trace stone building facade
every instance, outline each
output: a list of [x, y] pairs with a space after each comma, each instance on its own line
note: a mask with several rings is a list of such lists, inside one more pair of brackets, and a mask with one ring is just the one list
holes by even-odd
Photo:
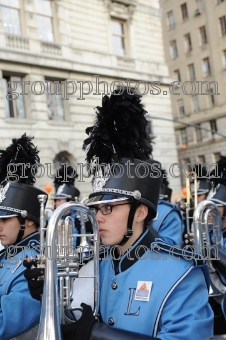
[[[143, 100], [148, 112], [150, 134], [155, 137], [153, 157], [161, 162], [165, 170], [169, 169], [172, 163], [178, 163], [170, 102], [170, 98], [163, 93], [170, 81], [164, 55], [161, 22], [161, 13], [158, 0], [26, 0], [0, 0], [0, 76], [1, 80], [0, 93], [0, 147], [4, 148], [10, 144], [12, 138], [18, 137], [24, 132], [35, 137], [35, 143], [40, 151], [41, 164], [45, 165], [40, 171], [37, 185], [44, 189], [46, 185], [52, 183], [51, 176], [54, 172], [54, 164], [61, 162], [72, 162], [76, 166], [80, 176], [76, 184], [84, 198], [91, 189], [91, 180], [82, 178], [82, 166], [85, 162], [85, 154], [82, 148], [86, 127], [92, 125], [94, 118], [94, 107], [101, 104], [102, 93], [111, 93], [115, 88], [126, 87], [129, 82], [131, 87], [144, 93]], [[180, 182], [178, 178], [170, 177], [169, 182], [175, 193], [180, 192]]]
[[182, 0], [178, 1], [170, 0], [160, 0], [160, 5], [162, 9], [162, 16], [164, 43], [167, 63], [169, 67], [169, 71], [171, 76], [176, 83], [172, 90], [172, 110], [175, 121], [175, 128], [179, 161], [181, 166], [187, 163], [207, 163], [211, 166], [219, 159], [220, 155], [226, 156], [226, 35], [226, 1], [222, 0], [215, 0], [211, 1], [207, 0]]

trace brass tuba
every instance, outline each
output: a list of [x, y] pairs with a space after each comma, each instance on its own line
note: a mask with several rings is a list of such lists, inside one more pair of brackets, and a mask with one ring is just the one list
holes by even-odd
[[[223, 239], [221, 227], [221, 217], [216, 204], [213, 202], [208, 200], [204, 200], [198, 204], [194, 211], [193, 220], [193, 233], [194, 237], [193, 242], [195, 252], [202, 254], [206, 260], [209, 269], [210, 277], [210, 289], [209, 296], [221, 298], [224, 296], [226, 289], [225, 285], [223, 285], [216, 270], [216, 266], [217, 262], [223, 260], [217, 255], [224, 254], [223, 247]], [[211, 243], [210, 232], [209, 228], [210, 226], [210, 215], [211, 217], [211, 222], [213, 233], [213, 239]]]
[[[45, 263], [44, 291], [43, 292], [39, 329], [37, 337], [37, 340], [62, 340], [61, 334], [60, 323], [65, 322], [61, 320], [64, 314], [65, 308], [72, 312], [73, 310], [70, 306], [74, 278], [79, 277], [79, 255], [75, 248], [72, 253], [70, 248], [72, 235], [70, 225], [70, 217], [66, 218], [63, 229], [59, 226], [63, 216], [68, 215], [73, 211], [79, 211], [82, 215], [86, 215], [92, 224], [93, 234], [87, 235], [93, 237], [94, 276], [89, 276], [94, 279], [94, 315], [98, 315], [99, 305], [99, 238], [97, 221], [93, 213], [84, 205], [72, 202], [68, 202], [61, 205], [56, 209], [51, 217], [47, 228], [46, 239], [46, 245], [40, 244], [45, 250], [44, 260], [41, 261]], [[60, 242], [60, 251], [57, 246], [59, 236], [57, 230], [61, 229]], [[75, 235], [78, 237], [86, 237], [86, 234]], [[61, 243], [64, 239], [64, 244]]]

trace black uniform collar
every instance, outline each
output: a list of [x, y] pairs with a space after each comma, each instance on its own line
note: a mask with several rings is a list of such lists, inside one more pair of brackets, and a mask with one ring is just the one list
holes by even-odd
[[117, 258], [118, 254], [117, 252], [117, 248], [114, 248], [114, 251], [111, 252], [113, 260], [113, 264], [115, 272], [116, 275], [126, 270], [132, 266], [138, 260], [142, 257], [146, 250], [150, 248], [152, 242], [155, 242], [157, 238], [160, 239], [160, 237], [151, 227], [150, 230], [145, 229], [145, 230], [125, 254], [118, 259]]

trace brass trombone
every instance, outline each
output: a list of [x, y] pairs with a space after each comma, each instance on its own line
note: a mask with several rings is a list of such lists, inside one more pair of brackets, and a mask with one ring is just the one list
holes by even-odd
[[[198, 192], [197, 179], [197, 175], [195, 172], [191, 172], [190, 175], [192, 175], [194, 179], [194, 181], [192, 184], [190, 180], [190, 176], [188, 177], [186, 177], [186, 202], [185, 202], [183, 207], [185, 210], [186, 231], [185, 236], [185, 243], [189, 243], [191, 242], [190, 238], [193, 237], [192, 230], [192, 229], [190, 226], [190, 222], [191, 218], [193, 221], [193, 213], [192, 216], [190, 214], [192, 209], [193, 210], [197, 207], [198, 201]], [[191, 207], [191, 196], [194, 196], [194, 207]], [[193, 189], [194, 195], [191, 195], [191, 184], [193, 185]]]

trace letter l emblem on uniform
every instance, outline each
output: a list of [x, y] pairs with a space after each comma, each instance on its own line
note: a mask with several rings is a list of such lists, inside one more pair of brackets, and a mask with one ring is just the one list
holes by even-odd
[[123, 314], [125, 315], [129, 315], [138, 316], [140, 312], [140, 306], [138, 309], [135, 313], [130, 313], [131, 305], [132, 305], [132, 301], [134, 296], [134, 292], [136, 291], [136, 288], [129, 288], [130, 292], [129, 300], [126, 313]]

